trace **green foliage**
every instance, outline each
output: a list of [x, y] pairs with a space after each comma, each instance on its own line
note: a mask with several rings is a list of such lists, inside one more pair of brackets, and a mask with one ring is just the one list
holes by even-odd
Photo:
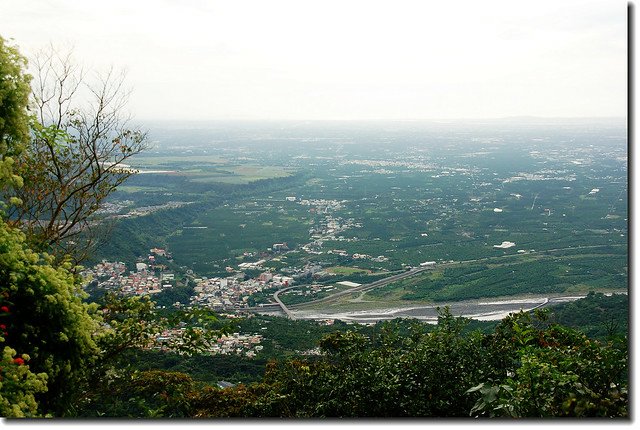
[[194, 288], [188, 285], [186, 286], [177, 286], [169, 288], [164, 288], [161, 292], [154, 295], [152, 300], [160, 307], [171, 307], [177, 302], [178, 302], [184, 305], [189, 305], [191, 296], [194, 294]]
[[149, 346], [153, 343], [156, 334], [163, 328], [156, 317], [155, 312], [155, 306], [148, 296], [119, 298], [115, 294], [111, 293], [105, 297], [105, 303], [102, 310], [104, 319], [107, 325], [98, 338], [98, 343], [104, 354], [101, 358], [103, 362], [108, 361], [122, 352], [132, 348], [137, 348]]
[[335, 333], [325, 338], [320, 344], [327, 355], [321, 360], [292, 361], [271, 365], [265, 376], [265, 382], [271, 386], [273, 391], [267, 398], [270, 402], [262, 402], [257, 410], [261, 416], [336, 417], [378, 417], [423, 416], [434, 417], [461, 416], [471, 409], [473, 402], [463, 394], [473, 382], [488, 377], [497, 377], [498, 373], [484, 357], [483, 337], [478, 332], [462, 335], [464, 321], [453, 317], [445, 310], [437, 327], [429, 332], [417, 324], [409, 336], [401, 336], [393, 329], [381, 331], [375, 343], [369, 338], [355, 332]]
[[230, 398], [216, 392], [216, 410], [199, 410], [199, 416], [380, 417], [460, 417], [474, 415], [532, 417], [555, 416], [627, 416], [626, 344], [600, 344], [573, 330], [544, 321], [544, 313], [534, 320], [529, 314], [514, 314], [505, 320], [489, 335], [464, 331], [465, 321], [451, 316], [446, 309], [441, 314], [439, 325], [430, 331], [416, 326], [411, 334], [399, 336], [396, 325], [380, 332], [376, 343], [361, 334], [352, 332], [336, 333], [325, 338], [321, 344], [327, 355], [319, 360], [292, 360], [268, 365], [261, 396], [255, 397], [257, 392], [243, 387], [235, 395], [243, 395], [244, 403], [237, 400], [231, 408], [221, 400]]
[[7, 332], [2, 341], [2, 346], [8, 346], [19, 354], [26, 354], [30, 357], [29, 368], [33, 373], [47, 373], [47, 390], [36, 394], [40, 413], [64, 414], [73, 402], [94, 363], [99, 350], [92, 336], [99, 328], [94, 305], [83, 303], [81, 286], [78, 279], [64, 267], [52, 267], [48, 256], [36, 253], [28, 248], [23, 234], [0, 223], [0, 279], [2, 308], [0, 319]]
[[219, 358], [195, 355], [191, 357], [149, 351], [122, 358], [129, 362], [143, 363], [142, 368], [114, 374], [103, 381], [91, 407], [85, 410], [84, 416], [148, 417], [153, 416], [178, 417], [459, 417], [477, 416], [498, 417], [593, 417], [597, 416], [624, 417], [628, 415], [627, 347], [624, 342], [599, 343], [572, 329], [557, 325], [547, 318], [546, 312], [513, 314], [504, 320], [489, 334], [468, 330], [468, 320], [453, 317], [446, 308], [441, 311], [437, 326], [401, 320], [380, 324], [368, 330], [345, 330], [326, 335], [320, 343], [324, 355], [310, 358], [285, 358], [267, 363], [262, 380], [223, 389], [213, 387], [214, 378], [207, 380], [204, 373], [197, 379], [193, 379], [194, 370], [217, 373], [216, 364], [227, 368]]
[[[96, 341], [100, 348], [89, 382], [85, 385], [82, 397], [76, 400], [74, 416], [92, 416], [104, 414], [111, 416], [167, 416], [167, 411], [162, 402], [156, 404], [151, 399], [161, 395], [144, 389], [143, 380], [153, 381], [156, 387], [165, 382], [169, 384], [179, 380], [191, 383], [192, 378], [179, 372], [167, 372], [163, 369], [158, 369], [158, 362], [149, 368], [136, 363], [140, 349], [163, 348], [181, 355], [178, 357], [201, 354], [206, 351], [210, 343], [226, 332], [212, 313], [206, 310], [178, 311], [159, 313], [154, 302], [147, 296], [121, 298], [113, 294], [107, 294], [102, 309], [102, 313], [105, 324], [95, 335]], [[158, 344], [157, 337], [163, 332], [177, 328], [182, 329], [162, 345]], [[132, 404], [131, 408], [122, 406], [128, 402]], [[167, 390], [175, 389], [167, 386]]]
[[[274, 392], [270, 385], [262, 383], [247, 385], [241, 384], [232, 388], [220, 389], [208, 387], [190, 394], [191, 416], [197, 418], [219, 418], [242, 417], [278, 416], [291, 416], [285, 412], [290, 410], [288, 406], [284, 401], [284, 397]], [[271, 413], [264, 414], [265, 409]]]
[[209, 310], [203, 309], [193, 309], [186, 311], [176, 311], [160, 314], [157, 309], [156, 303], [148, 296], [141, 296], [119, 297], [112, 293], [105, 295], [105, 303], [102, 311], [104, 320], [107, 324], [104, 330], [97, 336], [97, 340], [104, 354], [100, 357], [102, 361], [107, 361], [125, 351], [134, 348], [145, 348], [155, 346], [156, 337], [164, 331], [178, 328], [182, 329], [181, 334], [173, 337], [163, 345], [167, 349], [184, 354], [196, 354], [207, 350], [210, 342], [217, 340], [219, 336], [227, 332], [226, 327], [220, 325], [217, 316]]
[[5, 348], [5, 361], [17, 352], [29, 365], [14, 371], [3, 365], [3, 379], [17, 383], [2, 383], [0, 393], [7, 416], [39, 415], [74, 416], [86, 408], [86, 404], [96, 400], [96, 387], [103, 383], [108, 385], [122, 376], [118, 368], [120, 355], [129, 350], [151, 346], [158, 334], [167, 329], [182, 326], [185, 330], [166, 347], [182, 353], [195, 353], [204, 350], [212, 339], [217, 339], [222, 330], [209, 328], [217, 324], [217, 320], [209, 311], [197, 310], [165, 316], [157, 315], [155, 304], [146, 297], [122, 299], [109, 295], [99, 314], [97, 305], [84, 303], [82, 290], [78, 279], [64, 267], [53, 267], [48, 256], [36, 253], [28, 248], [23, 234], [1, 223], [0, 228], [0, 283], [2, 287], [0, 299], [0, 322], [6, 334], [0, 337], [0, 345]]
[[[15, 157], [20, 155], [29, 139], [29, 119], [27, 107], [30, 90], [29, 84], [31, 77], [24, 72], [27, 63], [25, 58], [21, 55], [16, 47], [8, 45], [5, 39], [0, 36], [0, 190], [3, 194], [10, 193], [22, 185], [22, 178], [14, 173]], [[0, 200], [0, 210], [7, 203]], [[18, 203], [16, 199], [9, 199], [12, 204]]]
[[119, 417], [154, 418], [162, 417], [167, 418], [188, 417], [189, 399], [187, 395], [194, 390], [194, 382], [189, 376], [179, 372], [171, 372], [159, 370], [136, 372], [129, 375], [113, 376], [101, 382], [101, 386], [95, 390], [101, 394], [93, 402], [91, 411], [83, 410], [83, 416], [90, 417], [102, 416]]
[[260, 334], [264, 336], [262, 344], [265, 348], [260, 355], [267, 358], [280, 359], [317, 347], [322, 338], [337, 331], [346, 330], [350, 327], [341, 321], [337, 321], [332, 325], [325, 325], [315, 321], [297, 320], [290, 320], [279, 317], [261, 315], [236, 321], [238, 331]]
[[[36, 417], [40, 415], [35, 395], [47, 391], [47, 377], [46, 373], [42, 373], [36, 374], [32, 372], [27, 364], [30, 358], [26, 353], [16, 357], [16, 351], [9, 347], [5, 346], [2, 352], [2, 358], [0, 361], [0, 417], [14, 417], [18, 418], [27, 417]], [[4, 342], [4, 338], [0, 335], [0, 341]]]
[[590, 292], [584, 299], [574, 301], [558, 305], [550, 309], [549, 319], [559, 324], [578, 329], [591, 338], [602, 340], [610, 340], [620, 337], [626, 337], [629, 332], [629, 299], [627, 294], [615, 294], [608, 296], [601, 293]]
[[240, 355], [223, 355], [195, 354], [189, 355], [157, 350], [140, 350], [132, 349], [121, 356], [118, 362], [124, 367], [127, 363], [131, 364], [132, 371], [162, 370], [185, 373], [198, 383], [213, 384], [222, 380], [245, 383], [259, 382], [263, 377], [267, 362], [267, 358], [250, 358]]
[[0, 152], [2, 156], [0, 160], [17, 155], [29, 138], [28, 117], [27, 105], [30, 92], [30, 84], [31, 76], [25, 73], [27, 61], [19, 52], [17, 48], [8, 44], [6, 40], [0, 36]]
[[484, 382], [469, 389], [467, 393], [479, 397], [471, 411], [471, 415], [522, 417], [628, 417], [628, 387], [627, 348], [626, 343], [602, 343], [590, 339], [580, 332], [561, 326], [553, 324], [546, 328], [540, 328], [535, 325], [528, 314], [519, 314], [504, 320], [493, 339], [495, 345], [515, 359], [508, 368], [507, 378], [492, 383]]

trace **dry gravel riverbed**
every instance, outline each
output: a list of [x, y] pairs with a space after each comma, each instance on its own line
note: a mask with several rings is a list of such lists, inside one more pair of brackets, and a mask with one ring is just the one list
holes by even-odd
[[310, 319], [317, 320], [336, 319], [361, 323], [374, 323], [378, 321], [399, 318], [414, 318], [433, 323], [437, 323], [438, 308], [449, 306], [451, 313], [456, 316], [461, 316], [481, 320], [498, 320], [504, 318], [510, 313], [522, 310], [527, 311], [537, 308], [579, 299], [585, 297], [584, 295], [575, 295], [571, 296], [540, 297], [509, 299], [484, 299], [480, 300], [442, 303], [435, 305], [413, 305], [402, 307], [361, 311], [342, 311], [294, 310], [290, 311], [294, 319]]

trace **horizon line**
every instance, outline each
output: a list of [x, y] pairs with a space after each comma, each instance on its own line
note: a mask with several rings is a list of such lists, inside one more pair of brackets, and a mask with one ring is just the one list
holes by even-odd
[[553, 116], [517, 115], [512, 116], [488, 117], [460, 117], [438, 118], [407, 118], [403, 119], [397, 118], [351, 118], [347, 119], [339, 118], [245, 118], [238, 117], [232, 118], [209, 118], [191, 119], [169, 118], [154, 118], [150, 117], [142, 118], [132, 118], [132, 121], [138, 122], [151, 121], [155, 122], [159, 121], [170, 122], [444, 122], [467, 121], [488, 121], [511, 120], [624, 120], [628, 120], [628, 116]]

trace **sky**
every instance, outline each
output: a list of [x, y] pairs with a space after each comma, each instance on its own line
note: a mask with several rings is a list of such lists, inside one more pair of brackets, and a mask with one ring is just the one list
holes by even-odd
[[80, 0], [0, 0], [0, 36], [13, 41], [27, 57], [52, 44], [60, 50], [73, 49], [75, 60], [89, 70], [105, 71], [110, 67], [127, 71], [127, 86], [132, 89], [128, 109], [133, 117], [143, 120], [340, 120], [494, 118], [517, 116], [565, 117], [627, 117], [627, 2], [618, 0], [506, 1], [316, 0], [111, 0], [103, 2]]

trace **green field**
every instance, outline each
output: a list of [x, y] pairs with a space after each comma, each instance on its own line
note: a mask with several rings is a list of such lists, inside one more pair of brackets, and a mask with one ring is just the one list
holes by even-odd
[[232, 166], [221, 171], [215, 171], [209, 172], [205, 171], [195, 172], [185, 172], [185, 175], [190, 181], [200, 183], [216, 183], [239, 184], [245, 184], [256, 181], [267, 179], [274, 179], [287, 177], [291, 175], [291, 172], [279, 167], [269, 166], [254, 166], [248, 165], [246, 166]]
[[367, 293], [364, 298], [377, 299], [388, 299], [390, 295], [408, 301], [440, 302], [530, 294], [539, 295], [555, 293], [585, 293], [592, 290], [603, 291], [626, 291], [628, 277], [626, 260], [623, 256], [607, 254], [592, 254], [584, 255], [576, 254], [559, 259], [551, 257], [517, 258], [508, 263], [480, 264], [471, 263], [454, 265], [394, 283]]

